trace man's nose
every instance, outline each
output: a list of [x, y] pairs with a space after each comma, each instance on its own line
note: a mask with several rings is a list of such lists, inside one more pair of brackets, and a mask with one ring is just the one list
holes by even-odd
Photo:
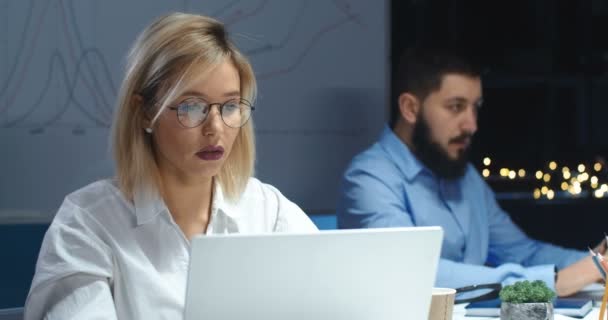
[[464, 131], [472, 135], [473, 134], [477, 131], [477, 108], [474, 106], [470, 106], [465, 114], [463, 115], [464, 117], [462, 121], [461, 128]]

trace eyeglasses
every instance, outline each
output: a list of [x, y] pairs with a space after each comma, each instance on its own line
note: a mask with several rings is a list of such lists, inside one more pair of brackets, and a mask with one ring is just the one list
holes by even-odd
[[251, 116], [252, 111], [256, 109], [246, 99], [235, 99], [229, 100], [223, 103], [208, 103], [200, 98], [193, 97], [182, 101], [174, 106], [168, 108], [177, 112], [177, 117], [180, 124], [188, 128], [193, 128], [202, 124], [207, 118], [213, 106], [217, 105], [219, 109], [222, 121], [229, 127], [234, 128], [239, 128], [245, 125]]

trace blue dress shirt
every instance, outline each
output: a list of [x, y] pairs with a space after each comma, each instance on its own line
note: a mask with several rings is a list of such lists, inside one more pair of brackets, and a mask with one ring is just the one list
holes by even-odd
[[457, 180], [446, 180], [438, 178], [418, 160], [390, 128], [386, 126], [378, 142], [354, 158], [344, 174], [337, 211], [339, 228], [364, 228], [418, 226], [441, 226], [444, 230], [444, 238], [435, 286], [456, 288], [469, 285], [500, 282], [504, 285], [520, 280], [542, 280], [554, 289], [554, 267], [563, 268], [586, 256], [585, 252], [563, 248], [529, 238], [512, 221], [496, 202], [494, 193], [470, 163], [463, 177]]

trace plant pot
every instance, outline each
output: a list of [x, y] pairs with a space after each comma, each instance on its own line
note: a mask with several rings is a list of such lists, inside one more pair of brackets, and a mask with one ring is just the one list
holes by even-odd
[[551, 302], [546, 303], [501, 303], [501, 309], [500, 316], [501, 320], [554, 320], [553, 310], [553, 306]]

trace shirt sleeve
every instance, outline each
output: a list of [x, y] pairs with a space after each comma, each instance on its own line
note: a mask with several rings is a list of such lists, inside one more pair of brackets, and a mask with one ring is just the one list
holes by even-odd
[[489, 233], [489, 246], [488, 263], [492, 265], [498, 265], [506, 263], [516, 263], [526, 266], [552, 265], [548, 272], [552, 278], [554, 273], [553, 265], [556, 265], [559, 269], [564, 268], [584, 258], [589, 254], [579, 250], [569, 249], [530, 238], [514, 223], [506, 212], [502, 210], [496, 200], [493, 191], [483, 181], [485, 201], [488, 213]]
[[543, 280], [549, 288], [555, 289], [554, 265], [540, 265], [527, 267], [514, 263], [507, 263], [494, 267], [461, 263], [445, 259], [440, 259], [438, 269], [436, 280], [436, 286], [443, 287], [458, 288], [478, 284], [500, 283], [506, 285], [523, 280]]
[[112, 258], [109, 248], [99, 237], [103, 228], [86, 212], [66, 198], [45, 236], [41, 248], [32, 285], [25, 304], [24, 320], [53, 319], [116, 319], [116, 312], [111, 290], [112, 272], [113, 265]]

